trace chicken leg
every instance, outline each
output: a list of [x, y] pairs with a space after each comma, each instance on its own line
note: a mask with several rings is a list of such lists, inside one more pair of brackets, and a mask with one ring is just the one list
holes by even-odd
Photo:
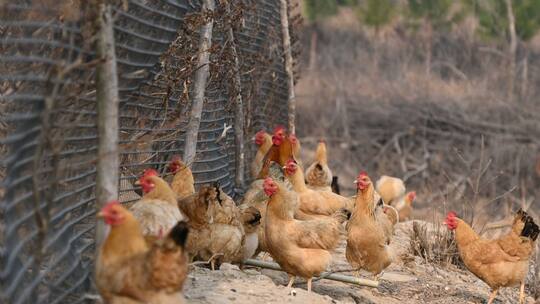
[[287, 288], [291, 288], [295, 280], [295, 276], [291, 275], [289, 275], [289, 284], [288, 282]]
[[307, 291], [310, 292], [311, 292], [312, 284], [312, 278], [308, 278], [307, 281]]
[[487, 304], [492, 304], [496, 297], [498, 292], [498, 289], [495, 289], [491, 294]]
[[522, 281], [521, 283], [520, 290], [519, 303], [521, 304], [525, 304], [525, 281]]

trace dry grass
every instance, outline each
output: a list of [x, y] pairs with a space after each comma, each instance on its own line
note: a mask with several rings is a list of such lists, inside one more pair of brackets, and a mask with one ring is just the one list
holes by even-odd
[[462, 268], [464, 267], [463, 263], [460, 258], [458, 252], [457, 245], [451, 232], [440, 224], [432, 225], [427, 223], [423, 223], [415, 221], [413, 224], [410, 236], [410, 250], [413, 255], [423, 258], [425, 262], [447, 267], [450, 265], [455, 265]]
[[[309, 150], [315, 146], [318, 139], [324, 137], [330, 144], [330, 166], [339, 176], [346, 194], [354, 190], [350, 182], [363, 169], [375, 178], [383, 174], [404, 178], [408, 188], [416, 190], [419, 195], [416, 207], [442, 209], [489, 210], [484, 219], [476, 218], [475, 226], [491, 221], [500, 220], [519, 207], [530, 206], [536, 214], [540, 214], [539, 206], [530, 203], [540, 196], [540, 175], [535, 172], [536, 157], [540, 152], [540, 113], [534, 96], [540, 94], [540, 73], [536, 66], [540, 60], [540, 52], [530, 48], [529, 88], [526, 95], [519, 97], [519, 104], [506, 102], [506, 70], [501, 63], [502, 48], [471, 39], [471, 30], [465, 26], [435, 37], [431, 70], [426, 72], [422, 37], [396, 24], [379, 37], [359, 27], [347, 12], [324, 23], [306, 28], [303, 34], [303, 45], [308, 48], [314, 32], [318, 38], [314, 51], [304, 50], [302, 77], [297, 86], [298, 103], [297, 128], [304, 147]], [[478, 184], [473, 176], [484, 169], [483, 178]], [[488, 169], [476, 167], [482, 156], [484, 165], [489, 161]], [[315, 60], [310, 60], [310, 54], [315, 54]]]

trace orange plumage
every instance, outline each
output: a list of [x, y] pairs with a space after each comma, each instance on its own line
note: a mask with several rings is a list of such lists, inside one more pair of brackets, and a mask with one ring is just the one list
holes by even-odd
[[171, 161], [168, 167], [168, 171], [174, 174], [171, 183], [171, 188], [178, 198], [182, 198], [195, 193], [194, 182], [194, 178], [191, 169], [184, 164], [181, 160], [179, 156], [174, 156]]
[[346, 258], [351, 265], [357, 269], [362, 269], [377, 275], [391, 264], [391, 256], [388, 245], [389, 239], [388, 231], [383, 226], [378, 218], [377, 211], [378, 204], [382, 207], [382, 201], [377, 202], [375, 189], [369, 177], [365, 173], [361, 173], [357, 179], [357, 189], [356, 204], [350, 220], [347, 226], [347, 231], [348, 237], [346, 251]]
[[155, 239], [166, 235], [171, 228], [179, 221], [185, 220], [184, 216], [178, 208], [177, 203], [176, 195], [165, 181], [157, 175], [155, 170], [150, 169], [145, 171], [139, 182], [143, 190], [143, 197], [129, 208], [133, 215], [139, 222], [141, 226], [143, 235], [151, 242]]
[[251, 165], [251, 173], [253, 178], [256, 178], [260, 172], [262, 168], [263, 161], [265, 156], [273, 144], [272, 140], [272, 136], [265, 131], [261, 130], [261, 131], [257, 132], [255, 136], [255, 142], [258, 146], [258, 148], [254, 159]]
[[307, 186], [315, 190], [319, 190], [332, 191], [331, 185], [333, 176], [331, 171], [328, 165], [326, 144], [324, 141], [320, 141], [317, 147], [315, 161], [306, 169], [305, 174]]
[[265, 235], [269, 253], [290, 276], [289, 288], [292, 284], [296, 275], [308, 279], [308, 291], [311, 291], [311, 277], [318, 275], [328, 267], [331, 261], [331, 251], [338, 246], [343, 230], [342, 224], [350, 214], [345, 210], [340, 210], [330, 217], [314, 220], [302, 221], [294, 219], [294, 215], [297, 202], [295, 192], [288, 191], [282, 183], [267, 178], [264, 183], [264, 191], [270, 197], [265, 218]]
[[328, 216], [343, 208], [352, 210], [352, 200], [341, 196], [329, 191], [318, 191], [311, 189], [306, 186], [303, 173], [301, 169], [293, 159], [289, 160], [284, 168], [285, 174], [292, 185], [295, 192], [297, 193], [299, 202], [297, 215], [298, 215], [300, 219], [307, 219], [302, 215], [306, 215], [309, 217], [311, 215], [321, 215]]
[[102, 217], [107, 225], [111, 226], [110, 232], [100, 249], [96, 264], [96, 285], [105, 303], [141, 303], [162, 304], [183, 303], [182, 288], [187, 275], [187, 259], [183, 248], [189, 231], [185, 222], [179, 222], [173, 227], [167, 236], [157, 241], [149, 248], [146, 244], [139, 224], [133, 215], [117, 202], [110, 202], [102, 210], [98, 216]]
[[498, 239], [490, 240], [482, 238], [465, 222], [457, 217], [455, 213], [451, 212], [448, 215], [445, 222], [448, 228], [455, 231], [455, 237], [460, 256], [468, 269], [475, 275], [491, 287], [493, 291], [488, 303], [492, 303], [496, 296], [499, 288], [515, 286], [521, 284], [521, 290], [519, 302], [524, 303], [525, 296], [524, 291], [525, 280], [528, 269], [529, 260], [534, 250], [534, 245], [539, 233], [539, 227], [526, 212], [519, 210], [516, 214], [513, 223], [511, 231], [506, 235]]

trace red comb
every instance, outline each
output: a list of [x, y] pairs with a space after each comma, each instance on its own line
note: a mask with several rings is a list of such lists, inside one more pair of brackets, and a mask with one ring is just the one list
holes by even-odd
[[447, 218], [452, 218], [457, 217], [457, 216], [456, 212], [452, 211], [450, 211], [449, 213], [448, 211]]
[[278, 133], [280, 131], [285, 131], [285, 127], [281, 125], [279, 125], [275, 127], [273, 131], [274, 134]]
[[157, 171], [154, 169], [146, 169], [143, 174], [143, 176], [147, 177], [148, 176], [157, 176], [159, 175]]
[[179, 155], [175, 155], [171, 158], [171, 162], [174, 162], [181, 161], [181, 157]]
[[358, 176], [358, 178], [362, 178], [367, 176], [367, 172], [365, 171], [361, 171]]

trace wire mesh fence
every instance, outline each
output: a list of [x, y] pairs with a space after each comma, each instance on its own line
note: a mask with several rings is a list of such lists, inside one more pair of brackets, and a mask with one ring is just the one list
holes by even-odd
[[[14, 4], [0, 4], [0, 130], [2, 138], [0, 149], [0, 175], [2, 179], [0, 190], [0, 298], [2, 303], [67, 303], [92, 302], [83, 295], [92, 290], [93, 261], [95, 250], [95, 187], [98, 141], [95, 75], [100, 58], [96, 58], [94, 47], [94, 13], [91, 4], [84, 1], [22, 0]], [[258, 129], [286, 123], [288, 83], [284, 65], [278, 0], [248, 0], [231, 2], [227, 11], [221, 2], [214, 14], [208, 17], [197, 0], [130, 0], [118, 2], [114, 7], [114, 30], [120, 98], [119, 124], [120, 178], [119, 182], [120, 200], [125, 203], [138, 199], [133, 182], [145, 168], [152, 167], [162, 171], [171, 156], [182, 155], [184, 150], [185, 128], [188, 121], [201, 18], [213, 18], [215, 25], [210, 60], [210, 71], [197, 143], [197, 154], [192, 166], [197, 185], [218, 181], [230, 195], [242, 191], [235, 184], [236, 153], [234, 127], [234, 99], [237, 93], [233, 84], [231, 45], [237, 45], [245, 122], [242, 127], [247, 141]], [[232, 42], [226, 32], [232, 27], [236, 41]]]

